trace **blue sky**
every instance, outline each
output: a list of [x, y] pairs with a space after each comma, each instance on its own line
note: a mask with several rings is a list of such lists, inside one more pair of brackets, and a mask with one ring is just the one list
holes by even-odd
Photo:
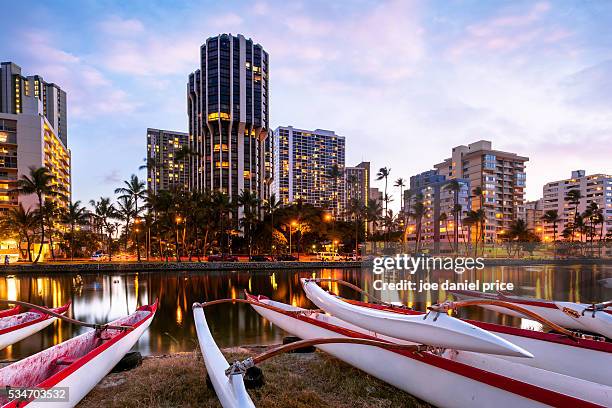
[[284, 1], [104, 1], [2, 2], [3, 40], [0, 44], [0, 59], [15, 61], [27, 75], [37, 73], [68, 91], [69, 144], [73, 154], [73, 198], [83, 200], [110, 195], [119, 182], [137, 171], [145, 155], [146, 127], [185, 131], [187, 124], [185, 88], [188, 74], [198, 67], [199, 46], [206, 38], [224, 32], [241, 33], [261, 44], [270, 53], [271, 119], [273, 127], [281, 125], [329, 129], [347, 137], [347, 165], [369, 159], [374, 169], [391, 166], [393, 179], [413, 175], [450, 156], [451, 147], [483, 139], [492, 140], [494, 147], [528, 156], [528, 199], [539, 198], [544, 182], [568, 177], [572, 169], [587, 169], [587, 173], [612, 171], [612, 2], [606, 1], [351, 1]]

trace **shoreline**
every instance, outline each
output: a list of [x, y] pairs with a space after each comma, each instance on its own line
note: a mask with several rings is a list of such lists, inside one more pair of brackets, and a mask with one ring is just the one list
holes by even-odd
[[[322, 261], [284, 262], [179, 262], [137, 262], [107, 262], [73, 263], [69, 262], [46, 264], [22, 264], [0, 265], [0, 274], [43, 273], [87, 273], [110, 272], [128, 272], [175, 271], [224, 271], [247, 270], [274, 270], [291, 269], [354, 268], [371, 267], [372, 262], [352, 261], [320, 262]], [[484, 258], [484, 266], [520, 266], [553, 265], [565, 266], [574, 265], [612, 265], [612, 259], [590, 258], [578, 259], [525, 259], [503, 258]]]

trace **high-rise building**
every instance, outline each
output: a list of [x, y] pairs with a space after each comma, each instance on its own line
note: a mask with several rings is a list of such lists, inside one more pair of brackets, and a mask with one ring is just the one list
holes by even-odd
[[185, 133], [173, 131], [147, 128], [147, 181], [148, 189], [156, 193], [161, 190], [167, 190], [175, 188], [189, 189], [190, 161], [187, 153], [189, 148], [189, 135]]
[[[596, 203], [603, 213], [604, 219], [603, 225], [597, 225], [598, 230], [593, 239], [598, 240], [601, 236], [606, 237], [612, 230], [612, 175], [600, 173], [589, 175], [583, 170], [579, 170], [571, 172], [571, 178], [547, 183], [543, 188], [543, 211], [556, 210], [561, 220], [557, 225], [556, 239], [563, 239], [562, 231], [574, 221], [575, 205], [566, 200], [569, 190], [578, 190], [582, 197], [578, 205], [578, 213], [583, 213], [592, 202]], [[544, 224], [545, 240], [552, 240], [554, 231], [552, 224]]]
[[538, 200], [526, 202], [525, 207], [525, 220], [527, 229], [536, 235], [541, 239], [539, 240], [544, 240], [544, 231], [542, 217], [544, 213], [543, 206], [543, 199]]
[[189, 75], [187, 90], [190, 148], [194, 154], [190, 154], [190, 185], [192, 189], [200, 190], [223, 191], [232, 198], [244, 191], [255, 191], [261, 199], [266, 197], [269, 177], [265, 170], [267, 138], [269, 126], [269, 64], [268, 55], [262, 46], [241, 35], [222, 34], [207, 39], [200, 49], [200, 68]]
[[370, 187], [370, 162], [362, 162], [354, 167], [346, 167], [344, 172], [345, 190], [346, 197], [345, 201], [347, 205], [353, 200], [357, 200], [364, 205], [368, 204]]
[[33, 195], [19, 195], [16, 190], [16, 182], [23, 175], [29, 175], [31, 168], [47, 167], [56, 179], [52, 187], [60, 194], [56, 197], [46, 197], [65, 207], [71, 198], [71, 158], [67, 143], [66, 94], [56, 84], [46, 82], [39, 76], [22, 76], [20, 67], [12, 62], [2, 62], [0, 66], [0, 210], [3, 211], [20, 203], [26, 208], [32, 208], [38, 201]]
[[[283, 204], [288, 204], [301, 200], [312, 205], [330, 210], [335, 217], [342, 217], [345, 213], [345, 184], [344, 179], [345, 157], [345, 138], [332, 131], [318, 129], [314, 130], [307, 130], [297, 129], [290, 126], [276, 128], [273, 133], [274, 163], [273, 169], [274, 177], [272, 184], [272, 191]], [[337, 167], [338, 173], [334, 176], [331, 172]]]
[[[461, 222], [471, 208], [470, 195], [470, 180], [458, 178], [459, 188], [456, 192], [451, 188], [451, 181], [444, 176], [439, 174], [438, 170], [430, 170], [411, 177], [409, 189], [404, 192], [404, 214], [412, 214], [417, 200], [423, 203], [425, 211], [421, 220], [420, 238], [423, 243], [432, 242], [436, 243], [445, 242], [454, 243], [455, 220], [454, 215], [455, 202], [462, 208], [457, 215], [458, 219], [457, 232], [461, 240], [467, 239], [468, 228], [464, 227]], [[409, 241], [415, 239], [418, 231], [417, 222], [414, 217], [406, 216], [408, 237]]]
[[[525, 163], [529, 158], [512, 153], [494, 150], [490, 141], [482, 140], [465, 146], [463, 145], [453, 148], [451, 157], [434, 166], [446, 179], [464, 179], [469, 180], [471, 191], [471, 209], [476, 211], [483, 207], [486, 216], [485, 235], [485, 240], [490, 241], [498, 238], [498, 234], [508, 228], [513, 220], [525, 217], [525, 206], [524, 191], [526, 183]], [[476, 188], [482, 189], [482, 195], [472, 194]]]

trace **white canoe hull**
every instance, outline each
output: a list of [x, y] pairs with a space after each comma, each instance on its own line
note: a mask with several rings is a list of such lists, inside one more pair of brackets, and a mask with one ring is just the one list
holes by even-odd
[[[594, 382], [612, 386], [612, 343], [585, 339], [573, 340], [561, 335], [540, 332], [469, 320], [468, 322], [495, 334], [516, 345], [531, 352], [535, 357], [529, 359], [506, 356], [498, 356], [503, 359], [536, 367], [566, 375]], [[401, 309], [386, 308], [384, 309], [400, 314], [422, 315], [422, 312], [412, 311]], [[381, 306], [364, 302], [350, 301], [357, 306], [368, 308], [381, 308]], [[596, 371], [593, 367], [597, 367]]]
[[42, 330], [52, 324], [58, 318], [49, 318], [33, 324], [12, 331], [4, 334], [0, 334], [0, 350], [1, 350], [26, 338]]
[[[44, 387], [68, 387], [68, 401], [58, 402], [33, 400], [27, 404], [28, 407], [57, 408], [74, 407], [104, 378], [136, 343], [152, 322], [157, 306], [155, 305], [153, 310], [132, 330], [125, 332], [125, 336], [120, 335], [115, 341], [111, 340], [93, 349], [78, 360], [80, 363], [73, 363], [58, 373], [59, 377], [52, 385], [45, 381], [37, 386]], [[53, 358], [57, 357], [52, 352], [54, 348], [60, 347], [65, 350], [87, 343], [86, 338], [92, 335], [92, 331], [89, 331], [25, 359], [21, 361], [36, 365], [38, 361], [46, 361], [49, 355]], [[9, 402], [2, 407], [14, 406], [14, 402]], [[111, 323], [120, 324], [122, 319]], [[12, 366], [8, 366], [4, 369], [8, 369]]]
[[[610, 307], [603, 311], [597, 311], [593, 317], [592, 312], [586, 312], [582, 316], [582, 311], [592, 305], [587, 304], [568, 302], [550, 302], [537, 299], [533, 299], [510, 296], [500, 296], [493, 294], [481, 294], [477, 292], [461, 293], [457, 292], [453, 292], [453, 296], [462, 299], [493, 299], [505, 301], [516, 304], [539, 315], [552, 322], [560, 326], [570, 329], [586, 331], [599, 334], [612, 339], [612, 314], [608, 313]], [[486, 305], [481, 305], [480, 307], [515, 317], [525, 318], [530, 319], [531, 318], [516, 311], [498, 306]]]
[[203, 309], [200, 305], [194, 304], [193, 310], [196, 330], [200, 347], [205, 363], [208, 374], [216, 393], [223, 408], [254, 408], [255, 406], [247, 392], [244, 383], [242, 375], [232, 375], [228, 377], [224, 371], [231, 366], [227, 361], [216, 344], [208, 326]]
[[346, 302], [326, 292], [315, 281], [302, 278], [301, 282], [307, 297], [317, 306], [328, 313], [340, 319], [368, 330], [400, 339], [423, 344], [446, 348], [519, 357], [533, 357], [532, 354], [500, 337], [444, 313], [430, 313], [426, 315], [404, 315], [391, 312], [360, 307]]
[[[447, 351], [447, 358], [431, 357], [435, 362], [430, 364], [422, 358], [405, 356], [399, 353], [375, 347], [343, 344], [339, 345], [330, 344], [317, 346], [322, 350], [363, 371], [436, 406], [443, 407], [538, 407], [549, 406], [550, 397], [559, 398], [569, 406], [612, 406], [612, 387], [598, 384], [508, 361], [480, 353]], [[304, 339], [328, 337], [346, 337], [344, 329], [386, 340], [394, 340], [388, 337], [369, 332], [330, 316], [313, 313], [310, 318], [298, 318], [252, 305], [259, 314], [287, 332]], [[313, 318], [329, 325], [317, 325], [309, 322]], [[276, 302], [264, 301], [278, 307], [282, 305]], [[522, 382], [513, 390], [507, 389], [516, 386], [516, 381]], [[462, 370], [469, 374], [462, 374], [458, 370]], [[523, 389], [530, 389], [520, 395]], [[459, 363], [454, 368], [453, 362]]]

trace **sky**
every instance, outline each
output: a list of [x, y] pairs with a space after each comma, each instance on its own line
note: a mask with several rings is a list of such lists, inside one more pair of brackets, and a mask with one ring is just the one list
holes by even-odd
[[[73, 200], [86, 200], [113, 195], [113, 190], [134, 172], [146, 179], [146, 172], [138, 170], [146, 155], [146, 127], [187, 131], [186, 84], [189, 73], [198, 68], [199, 47], [207, 38], [222, 33], [243, 34], [263, 46], [270, 55], [270, 119], [272, 127], [292, 125], [300, 128], [333, 130], [346, 137], [346, 165], [370, 161], [374, 173], [382, 166], [391, 167], [391, 179], [411, 177], [450, 156], [452, 147], [484, 139], [492, 141], [494, 148], [527, 156], [527, 199], [539, 199], [544, 183], [569, 177], [571, 170], [585, 169], [587, 174], [612, 171], [612, 2], [604, 0], [552, 1], [475, 1], [471, 0], [405, 1], [290, 1], [43, 1], [37, 2], [0, 0], [3, 22], [0, 60], [17, 62], [25, 75], [39, 74], [63, 88], [68, 93], [68, 133], [73, 165]], [[389, 190], [399, 206], [399, 191]]]

